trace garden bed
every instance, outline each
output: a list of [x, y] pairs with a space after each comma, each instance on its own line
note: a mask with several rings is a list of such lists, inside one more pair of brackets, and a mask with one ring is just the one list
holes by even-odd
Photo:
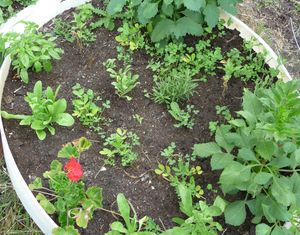
[[[153, 78], [153, 72], [147, 67], [151, 57], [142, 50], [136, 50], [133, 56], [132, 73], [140, 75], [139, 84], [130, 94], [132, 100], [121, 99], [116, 93], [109, 75], [103, 63], [109, 59], [117, 57], [117, 48], [119, 44], [114, 38], [119, 34], [115, 31], [111, 32], [106, 29], [102, 28], [95, 31], [96, 41], [91, 45], [81, 48], [77, 44], [58, 39], [56, 44], [65, 51], [61, 60], [53, 62], [53, 71], [49, 73], [42, 72], [38, 73], [29, 72], [30, 81], [28, 85], [21, 85], [20, 81], [15, 79], [15, 74], [12, 70], [5, 86], [3, 98], [3, 110], [9, 111], [16, 110], [20, 113], [28, 113], [28, 107], [23, 97], [27, 92], [32, 90], [36, 81], [41, 80], [44, 87], [49, 86], [54, 88], [60, 85], [60, 97], [66, 98], [68, 105], [67, 112], [72, 113], [72, 87], [77, 83], [87, 89], [91, 89], [104, 100], [110, 100], [110, 108], [103, 111], [103, 118], [112, 120], [108, 126], [103, 125], [103, 131], [108, 135], [114, 133], [118, 127], [135, 133], [139, 136], [141, 144], [135, 148], [138, 154], [138, 159], [130, 166], [123, 168], [118, 160], [116, 166], [107, 166], [104, 162], [104, 157], [99, 154], [104, 142], [94, 131], [83, 126], [77, 119], [73, 127], [56, 127], [56, 135], [52, 136], [48, 135], [44, 141], [40, 141], [32, 129], [20, 126], [17, 121], [7, 120], [3, 121], [13, 155], [25, 181], [29, 184], [37, 177], [41, 177], [49, 168], [50, 163], [57, 158], [57, 154], [63, 145], [84, 136], [94, 144], [90, 150], [82, 154], [80, 162], [84, 170], [84, 182], [89, 186], [98, 186], [103, 188], [103, 207], [112, 210], [117, 210], [116, 199], [118, 193], [123, 193], [131, 202], [140, 218], [146, 215], [152, 218], [162, 227], [167, 229], [173, 227], [172, 218], [181, 215], [178, 204], [178, 197], [168, 181], [154, 173], [158, 163], [167, 163], [160, 153], [173, 142], [177, 144], [177, 151], [186, 154], [191, 154], [194, 144], [209, 142], [215, 139], [209, 127], [210, 120], [225, 123], [224, 116], [216, 114], [216, 106], [227, 106], [233, 116], [241, 108], [243, 89], [248, 88], [253, 91], [255, 85], [253, 81], [244, 82], [233, 76], [227, 84], [227, 89], [224, 90], [224, 71], [219, 69], [220, 63], [216, 67], [214, 75], [208, 75], [206, 82], [199, 82], [194, 95], [186, 101], [181, 102], [181, 106], [192, 105], [200, 111], [195, 117], [195, 124], [193, 129], [174, 127], [175, 121], [170, 114], [166, 105], [156, 103], [144, 95], [151, 92], [154, 85]], [[197, 183], [204, 189], [204, 198], [211, 204], [216, 196], [222, 194], [217, 183], [221, 172], [211, 170], [209, 159], [197, 159], [192, 165], [201, 165], [203, 174], [196, 178]], [[239, 32], [221, 29], [214, 31], [214, 35], [224, 30], [225, 35], [213, 40], [211, 50], [220, 47], [223, 55], [235, 48], [243, 51], [243, 41], [239, 36]], [[109, 225], [116, 219], [112, 214], [102, 211], [96, 211], [87, 229], [81, 231], [81, 234], [103, 234], [109, 230]], [[240, 227], [227, 226], [222, 219], [219, 219], [227, 234], [254, 234], [254, 228], [249, 219]], [[200, 38], [194, 37], [186, 37], [185, 41], [190, 46], [195, 46]], [[43, 31], [51, 32], [53, 28], [52, 22], [44, 27]], [[144, 119], [139, 123], [133, 116], [137, 114]], [[230, 199], [238, 199], [238, 195]], [[212, 184], [213, 190], [208, 189]]]

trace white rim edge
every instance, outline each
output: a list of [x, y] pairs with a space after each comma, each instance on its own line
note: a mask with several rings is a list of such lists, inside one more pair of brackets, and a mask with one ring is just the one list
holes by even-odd
[[[34, 221], [44, 234], [51, 235], [54, 228], [58, 227], [56, 223], [51, 218], [40, 205], [26, 183], [21, 174], [12, 155], [5, 133], [2, 120], [0, 116], [0, 127], [4, 156], [9, 175], [15, 190], [24, 207]], [[23, 32], [24, 28], [24, 24], [17, 24], [21, 21], [31, 21], [37, 23], [40, 27], [42, 26], [53, 18], [67, 10], [78, 6], [90, 1], [91, 0], [67, 0], [63, 2], [60, 0], [39, 0], [36, 4], [28, 7], [21, 11], [14, 17], [8, 20], [7, 22], [0, 26], [0, 33], [6, 33], [10, 31]], [[236, 29], [240, 32], [240, 36], [247, 41], [255, 37], [261, 46], [254, 47], [255, 52], [262, 52], [267, 49], [268, 54], [265, 62], [271, 67], [276, 68], [278, 67], [281, 75], [277, 76], [285, 81], [293, 80], [285, 67], [282, 65], [278, 64], [278, 57], [268, 44], [257, 34], [252, 29], [235, 17], [221, 10], [221, 18], [227, 21], [230, 17], [234, 23], [225, 27], [232, 29]], [[6, 57], [0, 69], [0, 107], [1, 109], [1, 104], [4, 86], [9, 72], [11, 60], [7, 57]]]

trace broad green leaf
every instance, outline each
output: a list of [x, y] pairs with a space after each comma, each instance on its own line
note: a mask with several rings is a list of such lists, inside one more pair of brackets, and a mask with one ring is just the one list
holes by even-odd
[[168, 4], [168, 5], [164, 3], [163, 3], [162, 7], [162, 11], [165, 15], [170, 17], [172, 16], [174, 12], [174, 8], [172, 4]]
[[139, 6], [138, 11], [138, 18], [140, 23], [144, 24], [148, 23], [149, 19], [153, 18], [157, 13], [158, 11], [158, 3], [148, 2], [149, 1], [145, 1]]
[[195, 155], [201, 157], [208, 157], [214, 154], [218, 153], [222, 153], [221, 148], [214, 142], [208, 142], [210, 143], [196, 144], [194, 145], [193, 150], [193, 155]]
[[55, 207], [43, 194], [39, 193], [36, 197], [36, 198], [39, 202], [43, 209], [49, 214], [54, 214], [56, 212], [56, 208]]
[[102, 189], [98, 187], [89, 187], [87, 191], [86, 192], [87, 197], [93, 201], [95, 209], [96, 208], [101, 208], [102, 206], [103, 197], [102, 196]]
[[61, 99], [57, 100], [53, 105], [53, 108], [54, 114], [62, 113], [65, 112], [65, 111], [67, 107], [67, 103], [65, 99]]
[[20, 60], [23, 65], [25, 68], [29, 68], [30, 66], [30, 61], [29, 57], [26, 53], [22, 53], [21, 55], [20, 53]]
[[44, 140], [46, 137], [46, 132], [42, 130], [37, 130], [35, 131], [39, 139], [40, 140]]
[[228, 142], [227, 138], [227, 134], [230, 133], [231, 127], [232, 126], [226, 125], [221, 125], [221, 126], [217, 128], [215, 136], [215, 140], [217, 144], [228, 152], [230, 153], [234, 146], [230, 143]]
[[180, 208], [180, 210], [188, 216], [192, 216], [193, 212], [193, 208], [192, 195], [190, 189], [189, 189], [182, 184], [179, 184], [178, 187], [178, 193], [181, 199]]
[[75, 214], [76, 218], [76, 223], [79, 227], [83, 228], [87, 228], [88, 222], [90, 218], [89, 217], [89, 212], [86, 210], [80, 210], [78, 214]]
[[271, 173], [263, 172], [259, 172], [254, 178], [254, 182], [258, 184], [263, 185], [269, 182], [269, 181], [272, 177], [273, 175]]
[[110, 15], [114, 15], [116, 13], [121, 12], [127, 1], [128, 0], [110, 0], [107, 6], [107, 11]]
[[226, 201], [219, 196], [217, 196], [213, 204], [215, 206], [219, 207], [222, 212], [224, 212], [226, 207], [228, 204]]
[[59, 151], [57, 156], [60, 158], [65, 158], [70, 159], [73, 155], [73, 157], [78, 158], [79, 156], [79, 154], [76, 148], [70, 143], [68, 144], [67, 144]]
[[266, 141], [262, 140], [257, 145], [255, 149], [257, 153], [259, 153], [261, 157], [265, 159], [266, 160], [270, 161], [271, 160], [273, 155], [275, 151], [275, 146], [274, 142], [270, 141]]
[[170, 32], [173, 30], [174, 26], [174, 21], [173, 21], [169, 19], [162, 19], [155, 25], [154, 29], [151, 34], [151, 40], [154, 42], [158, 42], [167, 37], [170, 36]]
[[0, 0], [0, 7], [8, 7], [13, 4], [12, 0]]
[[294, 152], [297, 148], [297, 145], [291, 142], [288, 142], [284, 144], [283, 147], [283, 148], [286, 153], [290, 153]]
[[224, 214], [226, 223], [231, 225], [238, 226], [242, 224], [245, 220], [246, 216], [245, 201], [236, 201], [234, 202], [229, 204], [226, 208]]
[[205, 16], [205, 20], [210, 28], [214, 28], [218, 23], [219, 19], [219, 13], [220, 15], [219, 9], [216, 4], [216, 0], [211, 0], [205, 7], [203, 12]]
[[61, 113], [57, 116], [56, 123], [62, 126], [72, 126], [74, 124], [74, 120], [72, 116], [70, 114], [66, 113]]
[[242, 107], [243, 105], [243, 110], [248, 112], [255, 116], [260, 116], [258, 115], [262, 113], [263, 107], [260, 101], [257, 96], [247, 89], [244, 90], [243, 98], [243, 102]]
[[238, 158], [243, 160], [246, 161], [251, 161], [258, 162], [254, 153], [251, 149], [245, 148], [241, 148], [243, 149], [239, 149], [238, 156]]
[[222, 8], [226, 11], [231, 14], [234, 14], [235, 16], [236, 12], [236, 6], [237, 0], [218, 0], [219, 3], [221, 8]]
[[184, 0], [183, 3], [186, 8], [193, 11], [198, 11], [205, 6], [205, 0]]
[[116, 221], [111, 224], [111, 229], [117, 231], [121, 233], [125, 233], [126, 234], [128, 233], [127, 229], [125, 229], [122, 223], [118, 221]]
[[122, 216], [124, 220], [129, 231], [133, 231], [132, 229], [133, 225], [131, 224], [130, 215], [130, 207], [127, 200], [124, 195], [124, 194], [118, 194], [117, 197], [117, 202], [120, 213]]
[[271, 227], [263, 223], [256, 225], [256, 235], [269, 235], [271, 231]]
[[50, 168], [51, 170], [60, 171], [62, 170], [62, 164], [57, 160], [53, 160], [50, 165]]
[[294, 233], [288, 230], [284, 227], [275, 226], [275, 227], [272, 232], [271, 235], [295, 235]]
[[272, 194], [277, 201], [279, 203], [285, 206], [288, 206], [295, 203], [296, 202], [296, 198], [294, 193], [292, 191], [293, 187], [292, 182], [289, 178], [282, 176], [279, 178], [275, 178], [273, 179], [273, 183], [271, 187], [271, 190]]
[[30, 184], [29, 185], [29, 189], [31, 190], [40, 189], [42, 186], [42, 181], [40, 177], [38, 177]]
[[20, 77], [23, 82], [27, 84], [29, 82], [29, 78], [28, 73], [26, 69], [21, 69], [20, 73]]
[[221, 153], [216, 153], [212, 155], [211, 162], [210, 161], [212, 169], [213, 170], [219, 170], [224, 168], [233, 162], [233, 156], [231, 154]]
[[184, 36], [188, 34], [192, 35], [199, 36], [203, 34], [203, 30], [202, 25], [197, 23], [190, 18], [188, 17], [182, 17], [175, 22], [173, 29], [173, 33], [177, 39]]
[[74, 226], [66, 226], [65, 228], [57, 227], [59, 228], [54, 228], [52, 231], [52, 235], [80, 235], [77, 229], [74, 228]]

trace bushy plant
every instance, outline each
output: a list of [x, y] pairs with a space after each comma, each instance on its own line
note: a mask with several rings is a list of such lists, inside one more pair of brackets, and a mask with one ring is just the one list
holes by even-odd
[[[300, 135], [299, 124], [300, 116], [299, 81], [292, 81], [285, 83], [279, 81], [269, 89], [263, 88], [257, 88], [254, 93], [248, 90], [244, 91], [242, 111], [237, 112], [239, 118], [230, 120], [228, 125], [222, 125], [217, 128], [214, 142], [194, 145], [194, 154], [203, 157], [211, 156], [211, 166], [213, 170], [222, 170], [219, 181], [221, 188], [225, 194], [235, 194], [241, 191], [246, 193], [245, 198], [231, 202], [225, 209], [225, 219], [227, 223], [238, 226], [244, 222], [246, 217], [246, 205], [254, 216], [252, 222], [257, 224], [256, 228], [257, 234], [293, 234], [286, 228], [280, 225], [284, 222], [292, 220], [294, 212], [299, 210], [299, 183], [300, 177], [299, 172], [300, 160]], [[268, 222], [270, 225], [265, 224], [264, 221]]]
[[121, 162], [122, 166], [126, 166], [130, 165], [137, 159], [138, 155], [134, 150], [134, 146], [139, 145], [139, 138], [136, 134], [131, 132], [127, 132], [127, 130], [123, 130], [119, 128], [118, 128], [116, 132], [116, 133], [111, 134], [109, 138], [108, 136], [105, 140], [104, 146], [107, 146], [101, 150], [100, 154], [107, 157], [105, 161], [106, 164], [111, 165], [116, 165], [115, 158], [117, 156], [121, 157]]
[[32, 115], [26, 115], [10, 114], [5, 111], [1, 111], [2, 117], [6, 119], [14, 119], [21, 120], [19, 125], [23, 125], [30, 126], [34, 130], [40, 140], [44, 140], [46, 137], [46, 128], [53, 136], [55, 133], [55, 129], [53, 126], [54, 122], [62, 126], [71, 126], [74, 124], [74, 120], [72, 116], [65, 112], [67, 107], [67, 103], [65, 99], [57, 99], [58, 91], [59, 93], [60, 86], [54, 91], [49, 86], [44, 92], [42, 89], [42, 82], [38, 81], [34, 87], [33, 92], [28, 92], [24, 99], [30, 107], [32, 111]]
[[23, 22], [26, 26], [23, 34], [13, 32], [7, 33], [4, 37], [9, 46], [6, 51], [6, 55], [10, 55], [12, 62], [13, 69], [16, 70], [23, 82], [28, 83], [29, 79], [28, 74], [28, 70], [31, 68], [36, 72], [44, 71], [49, 72], [52, 70], [52, 65], [51, 60], [54, 59], [59, 60], [63, 50], [56, 47], [54, 40], [57, 39], [49, 34], [44, 34], [38, 31], [38, 27], [35, 23], [29, 22]]
[[135, 20], [144, 25], [147, 25], [149, 31], [151, 31], [151, 37], [152, 41], [157, 42], [166, 38], [174, 38], [178, 39], [188, 34], [199, 36], [203, 34], [205, 25], [212, 27], [216, 26], [219, 20], [220, 11], [219, 7], [233, 14], [236, 12], [236, 4], [242, 0], [234, 0], [230, 1], [226, 0], [201, 0], [197, 1], [193, 0], [170, 0], [166, 1], [160, 0], [159, 1], [153, 0], [140, 0], [136, 1], [124, 0], [110, 0], [107, 7], [107, 12], [111, 15], [124, 11], [124, 7], [130, 8], [134, 12]]
[[37, 192], [36, 198], [48, 214], [52, 214], [57, 213], [61, 228], [54, 229], [53, 234], [61, 234], [61, 231], [66, 230], [78, 234], [78, 231], [72, 226], [75, 224], [82, 228], [86, 228], [90, 219], [92, 219], [94, 211], [97, 209], [102, 208], [102, 189], [98, 187], [90, 187], [86, 189], [84, 182], [81, 179], [83, 175], [83, 170], [80, 164], [77, 160], [80, 156], [80, 153], [88, 149], [91, 145], [85, 137], [79, 139], [75, 145], [72, 145], [75, 154], [59, 155], [70, 160], [67, 163], [63, 168], [62, 164], [57, 160], [52, 161], [49, 171], [44, 172], [43, 176], [48, 182], [48, 188], [44, 187], [41, 178], [37, 177], [29, 186], [32, 191]]

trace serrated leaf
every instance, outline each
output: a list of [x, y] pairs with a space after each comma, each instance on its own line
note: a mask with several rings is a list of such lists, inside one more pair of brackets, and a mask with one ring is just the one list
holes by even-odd
[[261, 224], [256, 225], [256, 235], [269, 235], [271, 231], [271, 227], [263, 223]]
[[245, 221], [246, 217], [245, 201], [236, 201], [234, 202], [229, 204], [226, 208], [224, 214], [226, 223], [231, 225], [238, 226], [242, 224]]
[[107, 11], [110, 15], [114, 15], [116, 13], [121, 12], [126, 3], [127, 0], [110, 0], [107, 6]]
[[236, 12], [236, 8], [237, 0], [218, 0], [220, 7], [224, 9], [226, 11], [231, 14], [234, 14], [235, 16]]
[[170, 33], [173, 29], [174, 25], [174, 21], [173, 21], [169, 19], [162, 19], [156, 24], [151, 34], [151, 40], [154, 42], [158, 42], [171, 35], [170, 34]]
[[217, 7], [216, 2], [217, 1], [213, 0], [209, 2], [204, 9], [203, 14], [204, 12], [205, 18], [205, 20], [210, 28], [213, 28], [218, 24], [220, 12], [219, 13], [219, 8]]
[[259, 172], [254, 178], [254, 182], [258, 184], [263, 185], [269, 182], [269, 180], [274, 176], [270, 173], [264, 172]]
[[193, 11], [198, 11], [205, 6], [205, 0], [184, 0], [183, 3], [186, 8]]
[[188, 34], [196, 36], [199, 36], [203, 34], [203, 30], [202, 25], [197, 23], [190, 18], [185, 16], [177, 20], [174, 25], [173, 29], [173, 33], [177, 39], [184, 36]]
[[196, 144], [194, 145], [193, 150], [193, 155], [195, 155], [201, 157], [208, 157], [214, 154], [218, 153], [222, 153], [221, 148], [214, 142], [208, 142], [210, 143]]
[[139, 6], [138, 11], [138, 18], [140, 23], [144, 24], [148, 23], [148, 21], [156, 15], [158, 11], [158, 3], [154, 3], [146, 1], [145, 1]]
[[216, 153], [215, 155], [214, 153], [211, 159], [211, 164], [212, 170], [219, 170], [224, 168], [233, 162], [233, 156], [229, 154], [223, 153]]

